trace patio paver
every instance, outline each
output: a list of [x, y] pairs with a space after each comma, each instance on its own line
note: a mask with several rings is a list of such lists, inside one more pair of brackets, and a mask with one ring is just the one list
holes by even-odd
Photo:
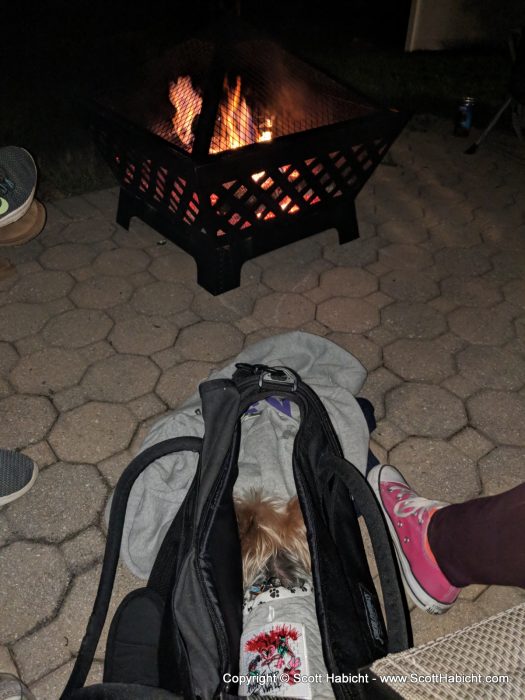
[[[68, 673], [92, 604], [104, 543], [104, 508], [111, 489], [156, 419], [182, 402], [210, 372], [253, 342], [296, 327], [324, 335], [356, 355], [370, 373], [361, 394], [374, 401], [378, 426], [371, 443], [380, 458], [394, 463], [423, 495], [455, 502], [513, 487], [525, 479], [525, 153], [510, 136], [497, 134], [470, 159], [463, 155], [465, 142], [450, 136], [451, 124], [428, 118], [412, 121], [390, 152], [395, 165], [380, 165], [356, 201], [362, 237], [341, 247], [333, 230], [252, 260], [243, 267], [241, 287], [215, 299], [197, 285], [195, 261], [143, 223], [134, 219], [128, 233], [115, 224], [116, 188], [49, 204], [47, 227], [38, 239], [24, 246], [0, 251], [17, 266], [17, 275], [0, 282], [0, 446], [19, 448], [37, 460], [42, 472], [31, 493], [0, 511], [0, 670], [16, 671], [32, 688], [38, 700], [57, 700]], [[416, 644], [452, 631], [524, 600], [523, 590], [473, 585], [447, 615], [433, 617], [413, 608], [412, 615]], [[117, 591], [120, 596], [137, 582], [123, 569]], [[101, 677], [101, 649], [91, 678]]]

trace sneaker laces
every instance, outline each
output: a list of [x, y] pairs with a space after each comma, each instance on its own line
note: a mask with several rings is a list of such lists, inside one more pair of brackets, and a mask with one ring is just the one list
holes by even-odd
[[394, 506], [393, 511], [397, 517], [408, 517], [412, 515], [416, 516], [420, 525], [422, 525], [424, 516], [428, 511], [436, 507], [441, 507], [447, 504], [440, 501], [428, 499], [417, 495], [408, 486], [400, 485], [392, 485], [386, 488], [390, 492], [398, 491], [396, 498], [398, 501]]

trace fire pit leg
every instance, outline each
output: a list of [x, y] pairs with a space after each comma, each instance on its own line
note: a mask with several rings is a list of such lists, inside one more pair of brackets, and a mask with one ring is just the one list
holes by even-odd
[[120, 190], [116, 220], [118, 224], [127, 230], [129, 230], [130, 220], [135, 214], [133, 206], [134, 199], [121, 188]]
[[238, 255], [233, 246], [217, 247], [210, 244], [206, 236], [203, 236], [201, 241], [197, 244], [192, 253], [196, 261], [197, 267], [197, 283], [215, 296], [240, 286], [240, 276], [243, 259]]
[[348, 203], [348, 207], [345, 207], [342, 213], [338, 215], [337, 219], [335, 223], [335, 227], [338, 231], [339, 243], [342, 244], [347, 243], [359, 237], [359, 230], [355, 205], [353, 200]]

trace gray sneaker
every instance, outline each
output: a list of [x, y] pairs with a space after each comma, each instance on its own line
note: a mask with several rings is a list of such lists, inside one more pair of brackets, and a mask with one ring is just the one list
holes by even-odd
[[0, 673], [0, 700], [35, 700], [34, 696], [24, 684], [19, 679], [12, 675], [7, 673]]
[[[10, 450], [0, 449], [0, 507], [15, 500], [26, 493], [33, 486], [38, 474], [38, 466], [28, 457], [15, 451]], [[3, 700], [1, 694], [0, 695], [0, 700]]]
[[20, 219], [28, 210], [34, 198], [37, 180], [37, 171], [35, 163], [29, 152], [23, 148], [12, 146], [0, 148], [0, 227], [6, 226]]

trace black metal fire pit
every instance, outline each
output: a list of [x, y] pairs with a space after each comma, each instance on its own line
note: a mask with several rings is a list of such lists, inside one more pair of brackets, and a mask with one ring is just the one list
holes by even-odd
[[243, 261], [334, 226], [338, 231], [341, 244], [358, 237], [354, 199], [405, 124], [406, 116], [380, 107], [271, 42], [231, 27], [219, 39], [191, 39], [143, 67], [139, 75], [128, 76], [119, 86], [90, 103], [89, 121], [96, 143], [118, 178], [121, 190], [116, 221], [127, 229], [132, 216], [137, 216], [192, 255], [197, 263], [198, 283], [215, 295], [238, 286]]

